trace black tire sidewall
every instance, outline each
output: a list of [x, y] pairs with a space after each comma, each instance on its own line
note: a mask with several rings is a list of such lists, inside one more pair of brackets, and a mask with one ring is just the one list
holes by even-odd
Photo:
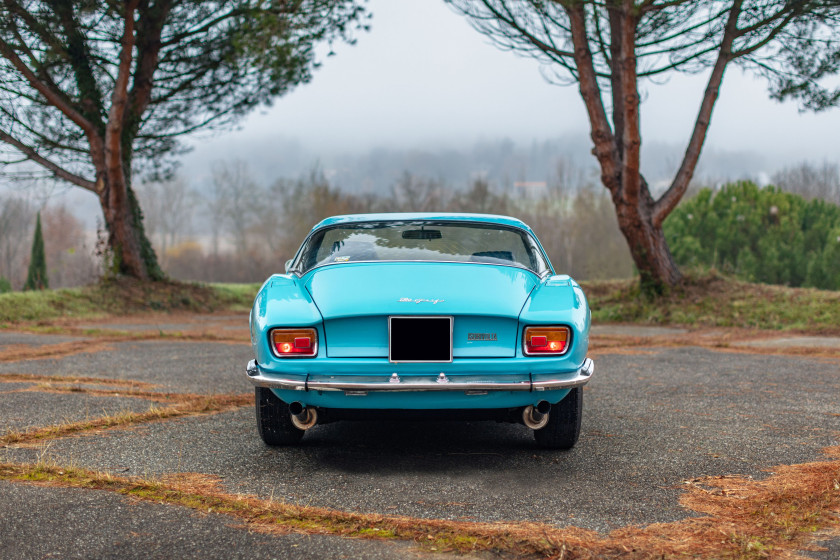
[[259, 435], [268, 446], [276, 446], [293, 445], [299, 442], [304, 435], [304, 431], [294, 426], [291, 419], [288, 404], [281, 400], [268, 388], [255, 387], [255, 404], [257, 424]]
[[553, 449], [571, 449], [578, 441], [581, 427], [583, 404], [583, 387], [574, 387], [565, 398], [551, 407], [548, 423], [542, 428], [533, 432], [536, 442], [543, 447]]

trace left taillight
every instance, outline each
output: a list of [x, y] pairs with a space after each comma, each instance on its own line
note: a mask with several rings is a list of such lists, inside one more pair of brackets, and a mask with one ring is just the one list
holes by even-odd
[[276, 356], [281, 357], [313, 357], [317, 355], [318, 343], [317, 330], [309, 328], [295, 328], [291, 329], [283, 328], [277, 328], [270, 331], [270, 339], [271, 345]]

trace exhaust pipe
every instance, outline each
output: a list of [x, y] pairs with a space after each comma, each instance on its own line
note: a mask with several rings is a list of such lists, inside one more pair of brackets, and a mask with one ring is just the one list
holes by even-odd
[[551, 404], [547, 401], [543, 400], [538, 402], [536, 406], [530, 405], [526, 406], [523, 410], [522, 420], [525, 425], [529, 428], [536, 430], [543, 428], [548, 423], [549, 417], [549, 413], [551, 409]]
[[292, 424], [297, 428], [301, 430], [306, 430], [313, 427], [318, 422], [318, 415], [315, 409], [313, 408], [304, 407], [301, 403], [296, 401], [289, 404], [289, 408]]
[[289, 410], [292, 415], [296, 416], [301, 414], [305, 408], [300, 402], [296, 401], [289, 404]]

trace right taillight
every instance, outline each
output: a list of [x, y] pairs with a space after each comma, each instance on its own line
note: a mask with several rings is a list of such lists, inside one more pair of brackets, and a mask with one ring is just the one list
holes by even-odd
[[524, 331], [523, 340], [523, 347], [525, 355], [562, 355], [567, 351], [570, 340], [570, 328], [563, 326], [551, 326], [549, 327], [526, 327]]

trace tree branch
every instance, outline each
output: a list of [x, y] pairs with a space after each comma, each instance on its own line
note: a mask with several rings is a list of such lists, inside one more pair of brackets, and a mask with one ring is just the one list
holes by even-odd
[[738, 50], [732, 53], [732, 59], [747, 56], [758, 50], [766, 45], [776, 37], [790, 22], [795, 17], [795, 13], [791, 12], [781, 23], [771, 30], [765, 38], [750, 46]]
[[[623, 138], [625, 125], [624, 118], [623, 104], [621, 100], [622, 92], [623, 69], [621, 63], [621, 39], [623, 30], [620, 24], [620, 7], [611, 5], [607, 10], [610, 28], [610, 53], [612, 62], [610, 76], [610, 91], [612, 98], [612, 113], [614, 134], [617, 139]], [[617, 141], [616, 148], [618, 152], [619, 160], [623, 159], [623, 143]]]
[[593, 18], [595, 27], [595, 36], [598, 45], [598, 49], [605, 64], [608, 68], [612, 68], [612, 57], [607, 51], [607, 43], [604, 37], [601, 27], [601, 18], [597, 12], [593, 14]]
[[66, 58], [74, 74], [78, 91], [79, 104], [83, 112], [83, 116], [95, 126], [98, 132], [102, 130], [103, 105], [101, 93], [98, 89], [91, 63], [90, 49], [88, 48], [86, 34], [79, 27], [73, 4], [68, 2], [59, 2], [54, 5], [54, 10], [64, 29], [67, 41], [66, 50]]
[[133, 78], [132, 86], [129, 96], [129, 114], [138, 120], [145, 111], [151, 99], [154, 80], [154, 73], [158, 65], [159, 54], [162, 47], [161, 38], [163, 27], [172, 5], [172, 0], [162, 0], [145, 10], [138, 24], [137, 39], [138, 61]]
[[124, 185], [124, 174], [122, 154], [122, 137], [123, 123], [128, 103], [128, 83], [130, 76], [134, 45], [134, 18], [135, 10], [139, 0], [133, 0], [125, 5], [124, 24], [117, 77], [111, 97], [111, 102], [105, 136], [105, 154], [107, 171], [110, 177], [123, 179], [120, 183]]
[[734, 40], [738, 33], [738, 19], [740, 15], [743, 0], [735, 0], [731, 9], [721, 42], [719, 53], [709, 79], [690, 140], [680, 167], [671, 185], [655, 204], [652, 215], [652, 219], [654, 227], [661, 227], [664, 220], [678, 203], [687, 189], [697, 165], [710, 123], [712, 112], [718, 96], [726, 66], [732, 58], [732, 48]]
[[80, 113], [76, 109], [63, 93], [54, 90], [38, 78], [35, 74], [17, 55], [13, 48], [0, 37], [0, 54], [8, 59], [34, 89], [44, 96], [48, 103], [63, 113], [68, 119], [81, 128], [89, 136], [95, 136], [97, 132], [93, 124]]
[[55, 139], [48, 136], [44, 131], [44, 127], [39, 125], [38, 130], [28, 123], [17, 119], [15, 115], [5, 107], [0, 107], [0, 113], [6, 116], [18, 126], [22, 128], [29, 137], [35, 141], [35, 146], [39, 146], [51, 149], [63, 150], [80, 154], [88, 154], [89, 150], [78, 145], [72, 145], [60, 142]]
[[57, 178], [67, 181], [92, 192], [97, 193], [94, 183], [70, 172], [62, 168], [53, 162], [39, 155], [34, 149], [29, 146], [24, 144], [4, 131], [0, 129], [0, 141], [4, 142], [14, 147], [26, 156], [30, 160], [40, 165], [48, 170]]
[[584, 3], [576, 2], [564, 7], [569, 17], [573, 45], [575, 49], [574, 56], [578, 72], [580, 91], [588, 113], [594, 147], [593, 152], [600, 164], [602, 183], [613, 193], [617, 193], [620, 186], [618, 175], [619, 160], [615, 145], [615, 139], [607, 118], [596, 73], [594, 67], [592, 53], [588, 43], [585, 19], [586, 18]]
[[162, 42], [162, 47], [168, 47], [177, 44], [192, 36], [207, 32], [211, 28], [226, 20], [238, 15], [242, 15], [245, 11], [238, 9], [232, 9], [232, 10], [215, 18], [208, 22], [198, 27], [191, 30], [168, 38]]
[[[41, 24], [28, 10], [24, 8], [17, 2], [13, 0], [2, 0], [8, 10], [27, 25], [34, 33], [40, 37], [44, 44], [49, 45], [54, 52], [61, 54], [66, 60], [67, 54], [65, 46], [51, 33], [47, 27]], [[15, 28], [17, 31], [17, 24]]]
[[618, 59], [614, 58], [614, 73], [616, 67], [620, 68], [621, 75], [619, 96], [617, 100], [620, 104], [618, 110], [622, 113], [623, 127], [620, 139], [622, 147], [621, 151], [622, 167], [621, 174], [622, 192], [627, 203], [634, 207], [638, 206], [641, 185], [640, 174], [640, 157], [641, 135], [639, 121], [639, 105], [640, 99], [637, 87], [636, 57], [635, 52], [636, 26], [637, 22], [634, 13], [633, 0], [626, 0], [622, 9], [617, 15], [618, 19], [616, 27], [621, 33], [618, 39]]
[[677, 6], [690, 2], [692, 0], [673, 0], [661, 3], [662, 4], [655, 4], [655, 0], [645, 0], [640, 7], [640, 13], [653, 12], [659, 11], [665, 9]]
[[487, 0], [481, 0], [485, 6], [496, 19], [503, 22], [524, 37], [530, 44], [546, 54], [553, 55], [559, 57], [573, 57], [574, 53], [558, 49], [535, 36], [517, 22], [512, 14], [509, 10], [507, 4], [505, 4], [505, 9], [509, 17], [507, 17], [499, 11]]

